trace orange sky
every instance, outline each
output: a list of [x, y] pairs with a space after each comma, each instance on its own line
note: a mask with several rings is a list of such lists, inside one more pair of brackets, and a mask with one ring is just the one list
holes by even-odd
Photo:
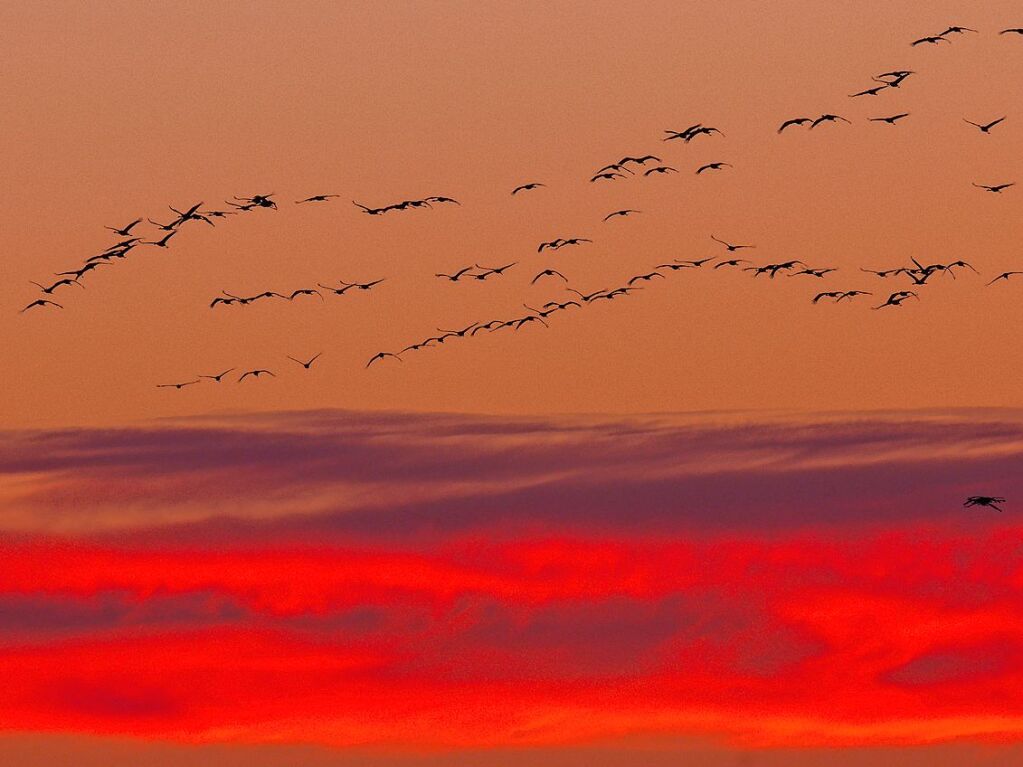
[[[174, 9], [125, 3], [7, 5], [0, 10], [6, 55], [3, 211], [5, 393], [0, 416], [6, 425], [110, 422], [174, 414], [323, 407], [481, 412], [623, 412], [739, 408], [854, 409], [1019, 404], [1018, 283], [993, 286], [971, 273], [931, 280], [921, 302], [874, 314], [863, 305], [811, 306], [817, 289], [897, 289], [856, 269], [963, 257], [988, 277], [1020, 265], [1020, 191], [991, 196], [969, 185], [1022, 179], [1017, 85], [1023, 75], [1023, 42], [993, 31], [1020, 23], [1017, 3], [833, 4], [788, 0], [781, 2], [595, 4], [176, 4]], [[620, 301], [560, 315], [551, 327], [488, 335], [363, 370], [371, 353], [401, 348], [440, 328], [522, 313], [521, 303], [566, 296], [556, 282], [528, 286], [540, 268], [559, 267], [583, 291], [609, 287], [666, 259], [721, 255], [711, 235], [755, 244], [758, 263], [795, 258], [841, 270], [827, 279], [764, 279], [730, 271], [678, 273]], [[168, 219], [167, 207], [276, 191], [282, 208], [228, 219], [213, 229], [191, 222], [165, 252], [151, 247], [85, 277], [86, 290], [60, 288], [65, 310], [16, 312], [37, 295], [27, 281], [71, 268], [112, 242], [103, 225], [122, 225], [138, 216]], [[210, 311], [206, 304], [221, 290], [246, 292], [387, 277], [376, 290], [326, 301], [274, 302]], [[592, 171], [626, 153], [656, 153], [683, 173], [600, 185], [586, 183]], [[232, 367], [271, 367], [279, 379], [173, 391], [154, 386]], [[375, 205], [434, 194], [454, 196], [464, 204], [370, 218], [348, 200]], [[432, 274], [472, 263], [521, 263], [501, 279], [451, 285]], [[920, 73], [877, 98], [848, 99], [877, 72], [906, 68]], [[774, 134], [781, 119], [827, 111], [848, 115], [856, 123]], [[944, 46], [910, 48], [909, 41], [954, 22], [983, 30]], [[662, 131], [698, 122], [719, 126], [727, 136], [662, 144]], [[539, 241], [573, 235], [593, 238], [594, 244], [540, 256]], [[342, 195], [330, 204], [295, 206], [290, 201], [320, 192]], [[961, 122], [1010, 117], [987, 137]], [[913, 114], [894, 128], [861, 119], [901, 111]], [[283, 357], [325, 354], [308, 375]], [[693, 168], [717, 159], [736, 168], [696, 178]], [[606, 212], [637, 207], [643, 214], [602, 224]], [[540, 180], [548, 187], [511, 198], [512, 186]]]

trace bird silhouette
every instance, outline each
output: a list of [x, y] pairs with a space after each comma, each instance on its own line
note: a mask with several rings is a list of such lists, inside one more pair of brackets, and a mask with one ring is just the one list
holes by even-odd
[[545, 269], [539, 273], [532, 279], [530, 284], [534, 284], [543, 277], [548, 276], [555, 276], [560, 277], [563, 281], [567, 282], [567, 278], [563, 274], [556, 270], [552, 269]]
[[1003, 280], [1008, 281], [1011, 276], [1018, 275], [1023, 275], [1023, 271], [1007, 271], [1009, 272], [1004, 272], [986, 284], [990, 285], [998, 281]]
[[824, 114], [817, 118], [811, 123], [810, 128], [812, 129], [825, 122], [833, 122], [842, 121], [850, 124], [850, 120], [840, 116], [828, 113], [829, 114]]
[[632, 163], [640, 165], [645, 165], [646, 162], [651, 161], [660, 163], [661, 159], [651, 154], [649, 154], [639, 157], [634, 157], [628, 156], [624, 157], [618, 161], [618, 164], [623, 166], [627, 163]]
[[859, 97], [867, 95], [875, 96], [891, 86], [887, 83], [870, 88], [864, 90], [850, 95], [848, 96], [851, 98]]
[[585, 303], [589, 303], [597, 297], [608, 292], [605, 290], [599, 290], [592, 293], [586, 294], [572, 288], [567, 288], [565, 289], [576, 294]]
[[387, 357], [391, 357], [398, 360], [399, 362], [403, 361], [400, 356], [396, 354], [388, 352], [379, 352], [369, 359], [365, 367], [367, 368], [375, 362], [379, 360], [383, 359]]
[[167, 248], [169, 240], [176, 235], [177, 231], [178, 230], [174, 230], [165, 235], [161, 240], [155, 241], [146, 241], [141, 244], [147, 245], [151, 245], [163, 248]]
[[844, 295], [844, 291], [825, 291], [827, 292], [822, 292], [813, 297], [812, 303], [816, 304], [825, 298], [835, 298], [837, 303], [837, 299]]
[[379, 215], [384, 213], [391, 209], [390, 207], [380, 208], [371, 208], [361, 204], [353, 200], [353, 204], [363, 210], [366, 214], [371, 215]]
[[103, 265], [110, 265], [109, 262], [97, 261], [87, 263], [78, 269], [55, 274], [55, 276], [66, 276], [73, 275], [76, 279], [80, 279], [85, 274]]
[[544, 184], [537, 182], [532, 182], [523, 184], [513, 189], [511, 193], [513, 195], [523, 191], [530, 191], [545, 186]]
[[966, 32], [977, 33], [978, 30], [961, 26], [949, 26], [944, 32], [940, 33], [939, 38], [949, 34], [961, 34]]
[[963, 504], [964, 507], [983, 506], [994, 509], [1000, 513], [1004, 510], [996, 504], [1003, 503], [1007, 500], [1001, 497], [977, 496], [969, 496]]
[[556, 249], [564, 240], [559, 237], [551, 241], [543, 242], [538, 246], [537, 251], [539, 253], [548, 248], [552, 249]]
[[320, 352], [315, 355], [307, 361], [303, 361], [293, 357], [289, 355], [286, 355], [288, 359], [293, 361], [301, 365], [304, 369], [308, 370], [316, 359], [317, 359], [323, 354]]
[[300, 204], [314, 202], [324, 202], [330, 199], [339, 197], [341, 195], [333, 194], [321, 194], [309, 197], [302, 200], [296, 201], [296, 204]]
[[973, 186], [980, 188], [993, 193], [1000, 193], [1004, 190], [1015, 185], [1015, 182], [1012, 182], [995, 185], [985, 185], [973, 183]]
[[716, 264], [713, 268], [718, 269], [724, 267], [735, 267], [741, 264], [746, 263], [752, 263], [745, 259], [729, 259], [727, 260], [723, 260]]
[[659, 174], [663, 174], [671, 172], [678, 173], [678, 170], [672, 167], [668, 166], [658, 166], [646, 170], [643, 174], [644, 176], [648, 176], [655, 173]]
[[578, 245], [584, 243], [592, 243], [591, 239], [576, 237], [561, 240], [557, 245], [552, 246], [556, 251], [564, 247]]
[[992, 128], [1004, 121], [1007, 117], [1003, 116], [1003, 117], [985, 124], [980, 124], [964, 118], [964, 122], [965, 122], [978, 128], [983, 134], [988, 134]]
[[626, 176], [620, 173], [614, 172], [606, 172], [602, 173], [599, 173], [590, 178], [590, 184], [599, 180], [613, 180], [621, 178], [622, 179], [626, 178]]
[[44, 299], [37, 299], [29, 304], [19, 311], [19, 313], [23, 313], [35, 307], [40, 307], [51, 306], [62, 309], [65, 307], [55, 302]]
[[835, 268], [810, 268], [808, 267], [788, 275], [790, 277], [805, 275], [819, 278], [823, 278], [827, 274], [838, 270]]
[[999, 32], [999, 35], [1010, 34], [1018, 34], [1023, 36], [1023, 28], [1007, 28]]
[[269, 370], [263, 369], [253, 369], [255, 370], [250, 370], [243, 373], [238, 380], [239, 383], [248, 376], [252, 376], [258, 379], [262, 375], [268, 375], [272, 377], [276, 377], [274, 373]]
[[54, 283], [49, 286], [44, 286], [36, 281], [30, 281], [30, 283], [39, 287], [41, 292], [48, 295], [52, 295], [57, 288], [66, 285], [76, 285], [84, 289], [84, 287], [77, 278], [73, 279], [66, 278], [54, 282]]
[[514, 262], [495, 268], [485, 267], [475, 263], [476, 268], [483, 270], [482, 274], [474, 275], [475, 279], [483, 280], [488, 276], [492, 274], [502, 275], [504, 271], [515, 265], [518, 262]]
[[728, 167], [730, 168], [734, 166], [726, 162], [713, 162], [701, 166], [695, 171], [696, 175], [699, 175], [708, 170], [719, 170]]
[[732, 244], [720, 239], [713, 235], [711, 235], [711, 239], [725, 246], [728, 252], [735, 252], [742, 249], [754, 248], [756, 246], [747, 244]]
[[109, 230], [123, 237], [128, 237], [131, 230], [138, 224], [142, 222], [142, 218], [138, 218], [129, 224], [121, 228], [105, 226], [104, 228]]
[[658, 277], [665, 279], [664, 275], [657, 271], [653, 271], [648, 273], [635, 276], [628, 280], [627, 285], [632, 286], [635, 282], [644, 281], [652, 281], [653, 278]]
[[316, 289], [296, 289], [288, 296], [283, 296], [289, 300], [294, 300], [296, 297], [306, 295], [315, 295], [323, 300], [322, 294]]
[[607, 171], [616, 172], [625, 172], [631, 175], [635, 173], [623, 164], [617, 163], [613, 164], [607, 165], [597, 170], [596, 173], [602, 173]]
[[448, 203], [459, 205], [461, 204], [455, 199], [449, 197], [439, 196], [432, 196], [424, 198], [423, 202]]
[[922, 44], [936, 44], [940, 42], [950, 43], [950, 41], [943, 37], [938, 35], [934, 36], [928, 36], [917, 39], [911, 43], [911, 47], [915, 47]]
[[199, 379], [194, 380], [185, 382], [168, 384], [158, 384], [156, 388], [174, 388], [179, 390], [184, 387], [190, 385], [194, 384], [199, 383]]
[[803, 117], [789, 119], [784, 121], [777, 130], [777, 133], [782, 133], [787, 128], [793, 126], [801, 126], [813, 122], [813, 118]]
[[235, 370], [235, 368], [230, 368], [218, 374], [214, 375], [199, 375], [199, 378], [203, 378], [211, 380], [218, 383], [229, 373]]
[[640, 213], [641, 211], [630, 209], [624, 209], [610, 213], [603, 218], [604, 223], [605, 222], [612, 218], [617, 217], [626, 217], [631, 214]]
[[910, 115], [908, 113], [902, 113], [886, 117], [868, 118], [868, 121], [882, 122], [893, 125], [898, 121]]
[[[452, 274], [440, 273], [435, 274], [436, 277], [441, 278], [445, 278], [452, 282], [456, 282], [463, 276], [467, 275], [474, 267], [472, 266], [467, 266], [458, 270]], [[467, 276], [473, 276], [472, 274]]]
[[900, 306], [906, 300], [911, 297], [915, 298], [919, 301], [919, 295], [912, 291], [897, 291], [899, 292], [892, 293], [884, 303], [878, 306], [871, 308], [876, 309], [881, 309], [888, 306]]

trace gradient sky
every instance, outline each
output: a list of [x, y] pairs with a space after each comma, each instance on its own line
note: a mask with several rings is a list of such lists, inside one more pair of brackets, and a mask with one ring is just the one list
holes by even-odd
[[[1023, 402], [1018, 312], [1023, 282], [984, 286], [998, 272], [1020, 268], [1022, 187], [990, 196], [970, 184], [1023, 181], [1019, 103], [1023, 39], [994, 33], [1023, 23], [1018, 1], [910, 3], [731, 0], [676, 3], [29, 3], [0, 5], [0, 41], [5, 51], [0, 303], [6, 308], [0, 447], [0, 761], [22, 764], [427, 765], [755, 765], [1000, 765], [1023, 759], [1023, 558], [1012, 500], [1023, 497]], [[827, 279], [757, 279], [729, 270], [680, 272], [631, 296], [518, 331], [481, 336], [364, 369], [370, 354], [567, 295], [558, 284], [528, 284], [538, 270], [557, 267], [582, 291], [611, 287], [666, 260], [723, 255], [710, 235], [753, 244], [757, 263], [797, 258], [841, 270]], [[281, 208], [183, 228], [168, 250], [144, 249], [56, 294], [65, 309], [16, 313], [37, 295], [29, 282], [74, 267], [112, 242], [105, 228], [183, 207], [273, 191]], [[857, 269], [902, 266], [912, 256], [928, 262], [966, 258], [983, 273], [935, 278], [903, 309], [871, 312], [870, 303], [812, 306], [818, 289], [898, 290]], [[209, 310], [212, 296], [384, 278], [379, 288], [335, 298]], [[625, 155], [650, 152], [682, 173], [591, 185], [590, 174]], [[275, 369], [277, 379], [160, 390], [155, 386], [233, 367]], [[369, 218], [349, 203], [380, 205], [426, 195], [452, 195], [464, 204]], [[498, 281], [450, 284], [432, 275], [473, 263], [520, 263]], [[899, 90], [853, 100], [874, 73], [916, 69]], [[855, 122], [775, 134], [781, 120], [829, 111]], [[909, 41], [957, 23], [983, 30], [942, 46], [910, 48]], [[727, 135], [665, 144], [661, 136], [700, 121]], [[1007, 514], [960, 507], [975, 492], [1009, 497]], [[591, 237], [594, 243], [539, 256], [536, 244], [560, 236]], [[296, 206], [291, 201], [323, 192], [342, 195], [330, 204]], [[962, 122], [1009, 118], [987, 137]], [[736, 167], [696, 178], [694, 168], [719, 159]], [[863, 118], [910, 111], [894, 128]], [[285, 360], [325, 353], [308, 373]], [[642, 214], [602, 224], [605, 214], [628, 206]], [[510, 189], [531, 180], [548, 186], [513, 198]]]

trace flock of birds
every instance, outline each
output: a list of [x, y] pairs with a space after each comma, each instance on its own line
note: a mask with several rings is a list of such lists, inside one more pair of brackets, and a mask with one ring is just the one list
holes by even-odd
[[[549, 327], [549, 320], [560, 313], [630, 296], [645, 285], [685, 270], [707, 269], [740, 271], [771, 280], [781, 277], [824, 280], [839, 272], [834, 266], [813, 266], [799, 259], [759, 264], [739, 256], [757, 248], [752, 244], [737, 244], [710, 234], [712, 240], [723, 248], [724, 255], [690, 260], [675, 259], [626, 278], [620, 285], [596, 290], [578, 290], [561, 270], [549, 266], [528, 272], [528, 284], [559, 283], [570, 297], [555, 298], [536, 307], [523, 304], [526, 313], [474, 322], [457, 329], [440, 329], [395, 351], [378, 351], [367, 360], [365, 368], [385, 360], [403, 361], [409, 353], [507, 329], [515, 331], [534, 325]], [[189, 222], [215, 227], [215, 221], [258, 210], [279, 210], [275, 193], [232, 198], [222, 209], [205, 209], [203, 201], [181, 209], [169, 206], [174, 216], [165, 223], [140, 217], [123, 226], [105, 226], [118, 240], [72, 269], [54, 274], [56, 279], [33, 283], [43, 295], [24, 306], [21, 311], [65, 308], [52, 297], [60, 289], [63, 295], [73, 288], [84, 288], [83, 279], [93, 271], [110, 266], [143, 248], [168, 248]], [[856, 288], [820, 290], [809, 299], [812, 304], [851, 302], [861, 297], [875, 297], [872, 310], [892, 309], [921, 298], [918, 290], [938, 274], [956, 279], [957, 270], [979, 271], [965, 260], [925, 264], [912, 257], [909, 263], [882, 269], [860, 268], [882, 282], [904, 278], [909, 284], [896, 290], [875, 291]], [[318, 282], [313, 286], [245, 295], [223, 291], [208, 302], [211, 309], [242, 306], [261, 301], [296, 301], [303, 298], [346, 295], [350, 291], [368, 291], [386, 281], [381, 277], [365, 281]], [[649, 178], [681, 172], [654, 154], [626, 155], [589, 173], [589, 183], [617, 183], [634, 178]], [[500, 279], [516, 268], [523, 270], [521, 261], [490, 266], [474, 263], [435, 273], [435, 278], [452, 283]], [[372, 207], [352, 199], [352, 204], [366, 215], [374, 216], [462, 204], [452, 197], [436, 195]], [[903, 68], [872, 75], [872, 85], [848, 96], [860, 100], [899, 90], [917, 72]], [[239, 373], [237, 383], [277, 374], [269, 368], [240, 369], [232, 367], [216, 374], [200, 375], [180, 382], [156, 384], [160, 388], [180, 390], [203, 382], [222, 383], [230, 373]], [[815, 116], [799, 116], [784, 120], [776, 130], [779, 135], [796, 128], [816, 129], [825, 124], [852, 124], [848, 117], [828, 112]], [[688, 144], [700, 138], [726, 137], [720, 128], [696, 122], [682, 130], [665, 130], [661, 141]], [[943, 32], [913, 40], [911, 47], [951, 43], [954, 38], [978, 33], [976, 29], [952, 25]], [[540, 242], [535, 252], [541, 255], [594, 242], [590, 237], [570, 236]], [[721, 160], [698, 165], [693, 172], [698, 176], [733, 169], [731, 163]], [[985, 121], [963, 120], [986, 136], [1008, 119], [1003, 116]], [[909, 111], [866, 118], [868, 122], [895, 126], [910, 117]], [[292, 201], [297, 205], [327, 204], [341, 197], [337, 194], [318, 194]], [[964, 505], [989, 507], [1000, 511], [1000, 497], [970, 496]], [[536, 180], [515, 185], [510, 196], [536, 193], [547, 185]], [[998, 195], [1016, 184], [1011, 181], [972, 184], [982, 190]], [[641, 210], [626, 208], [606, 213], [603, 224], [642, 214]], [[1023, 275], [1023, 271], [1004, 271], [985, 284], [989, 286]], [[322, 352], [306, 360], [286, 356], [304, 370], [310, 370]], [[998, 34], [1023, 36], [1023, 28], [1006, 28]], [[147, 224], [155, 229], [147, 237], [135, 234]]]

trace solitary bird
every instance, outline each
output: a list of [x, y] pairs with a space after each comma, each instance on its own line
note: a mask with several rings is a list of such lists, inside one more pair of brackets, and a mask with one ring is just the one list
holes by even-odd
[[978, 128], [982, 133], [987, 134], [989, 133], [991, 129], [1006, 119], [1004, 115], [1003, 117], [985, 124], [979, 124], [964, 118], [964, 122], [965, 122]]
[[179, 390], [184, 387], [190, 385], [198, 383], [200, 381], [197, 379], [195, 380], [185, 382], [168, 384], [158, 384], [156, 388], [174, 388]]
[[710, 170], [719, 170], [728, 167], [733, 167], [730, 163], [724, 162], [713, 162], [700, 166], [696, 171], [696, 175], [699, 175], [705, 171]]
[[269, 375], [272, 377], [276, 377], [274, 373], [268, 370], [264, 369], [255, 369], [248, 371], [244, 372], [238, 380], [240, 382], [250, 375], [256, 378], [262, 375]]
[[302, 200], [296, 201], [296, 204], [300, 204], [314, 202], [324, 202], [330, 199], [340, 197], [336, 194], [321, 194], [306, 198]]
[[518, 186], [512, 190], [511, 194], [514, 195], [520, 192], [525, 191], [530, 191], [545, 186], [544, 184], [537, 182], [531, 182]]
[[973, 183], [973, 186], [980, 188], [993, 193], [1001, 193], [1005, 189], [1014, 186], [1016, 182], [1012, 182], [995, 185], [985, 185]]
[[308, 370], [316, 359], [317, 359], [323, 354], [320, 352], [315, 355], [307, 361], [303, 361], [293, 357], [286, 355], [288, 359], [289, 359], [301, 365], [304, 369]]
[[996, 504], [1004, 503], [1007, 499], [999, 497], [977, 496], [969, 496], [963, 504], [964, 507], [983, 506], [988, 507], [1000, 512], [1004, 511]]

